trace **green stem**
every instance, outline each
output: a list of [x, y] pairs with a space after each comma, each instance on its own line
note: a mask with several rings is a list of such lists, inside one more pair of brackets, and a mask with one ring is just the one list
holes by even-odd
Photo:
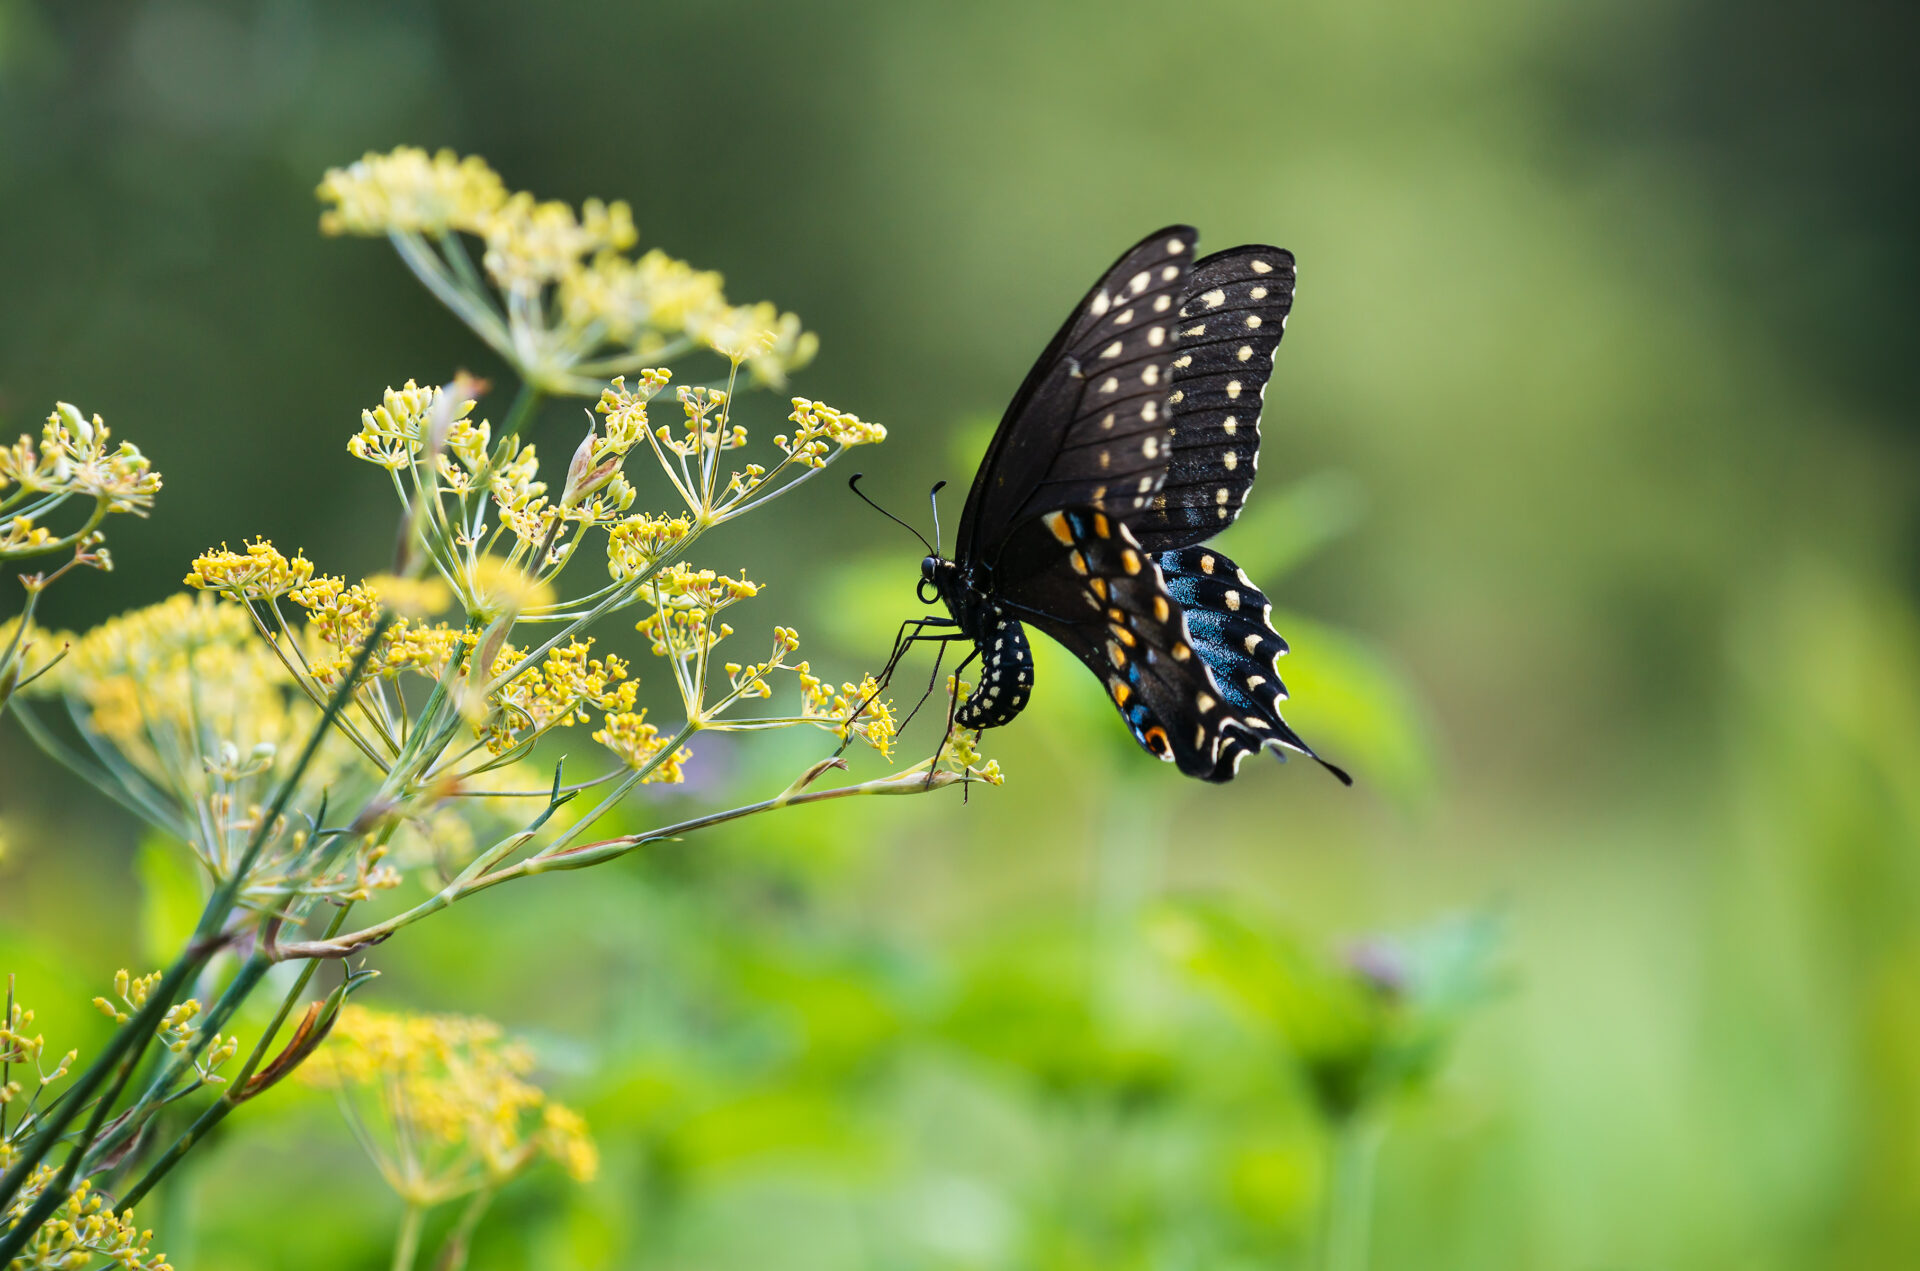
[[501, 427], [501, 437], [519, 434], [530, 420], [544, 397], [543, 391], [530, 382], [522, 381]]
[[1329, 1130], [1326, 1199], [1321, 1263], [1322, 1271], [1364, 1271], [1368, 1265], [1374, 1165], [1379, 1136], [1373, 1126], [1363, 1118], [1349, 1117], [1334, 1124]]
[[34, 1167], [48, 1154], [99, 1087], [117, 1070], [113, 1087], [94, 1104], [93, 1115], [66, 1157], [58, 1175], [14, 1225], [0, 1237], [0, 1268], [9, 1265], [68, 1195], [79, 1167], [103, 1127], [111, 1107], [132, 1075], [165, 1012], [175, 1003], [184, 988], [221, 946], [220, 933], [248, 875], [328, 732], [344, 706], [392, 619], [384, 614], [363, 646], [251, 838], [233, 873], [214, 891], [187, 946], [131, 1021], [117, 1030], [98, 1059], [84, 1073], [23, 1148], [0, 1181], [0, 1212], [4, 1212]]
[[967, 777], [949, 771], [928, 772], [923, 764], [886, 778], [818, 791], [788, 791], [775, 798], [710, 814], [646, 832], [580, 845], [555, 853], [548, 849], [513, 864], [455, 882], [418, 906], [376, 925], [330, 939], [283, 944], [275, 952], [279, 959], [348, 957], [365, 946], [383, 941], [402, 928], [471, 894], [510, 881], [549, 872], [588, 868], [622, 856], [644, 844], [680, 836], [704, 828], [783, 807], [858, 796], [920, 794], [969, 781]]
[[101, 1137], [89, 1150], [89, 1156], [98, 1159], [138, 1132], [148, 1112], [164, 1101], [170, 1101], [172, 1086], [194, 1063], [272, 965], [271, 960], [261, 953], [255, 953], [241, 967], [228, 987], [202, 1022], [193, 1044], [188, 1050], [169, 1056], [165, 1064], [114, 1131]]
[[392, 1271], [410, 1271], [416, 1260], [426, 1210], [417, 1204], [409, 1203], [406, 1208], [396, 1242], [392, 1263]]
[[470, 1253], [472, 1235], [489, 1206], [494, 1194], [492, 1188], [482, 1188], [473, 1195], [446, 1239], [433, 1271], [463, 1271]]
[[[134, 1206], [216, 1125], [237, 1107], [248, 1083], [265, 1057], [295, 1004], [304, 991], [319, 963], [310, 960], [301, 970], [295, 981], [283, 998], [275, 1015], [239, 1071], [227, 1085], [221, 1096], [205, 1109], [189, 1128], [178, 1137], [132, 1188], [118, 1199], [124, 1209]], [[348, 904], [338, 907], [326, 931], [328, 938], [337, 933], [352, 906]]]

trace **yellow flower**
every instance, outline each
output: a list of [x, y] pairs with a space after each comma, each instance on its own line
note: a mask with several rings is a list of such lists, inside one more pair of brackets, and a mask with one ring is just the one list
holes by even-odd
[[949, 737], [942, 756], [943, 765], [965, 776], [973, 777], [995, 786], [1003, 785], [1005, 779], [997, 760], [983, 760], [978, 750], [980, 731], [956, 728]]
[[616, 523], [610, 529], [607, 549], [609, 574], [616, 580], [624, 580], [638, 576], [653, 565], [666, 551], [686, 537], [692, 527], [686, 516], [658, 517], [639, 514]]
[[305, 584], [313, 575], [314, 565], [299, 553], [290, 561], [272, 546], [271, 542], [262, 538], [246, 545], [245, 553], [233, 553], [223, 544], [219, 551], [205, 553], [196, 558], [183, 583], [198, 590], [210, 590], [244, 601], [276, 599]]
[[722, 277], [717, 273], [699, 270], [656, 249], [633, 262], [613, 252], [599, 252], [590, 263], [571, 268], [561, 280], [557, 294], [561, 312], [570, 323], [583, 328], [593, 322], [601, 324], [609, 341], [637, 346], [645, 333], [663, 337], [698, 325], [725, 308]]
[[582, 258], [604, 251], [620, 251], [632, 245], [637, 237], [628, 205], [620, 200], [607, 205], [596, 199], [586, 200], [577, 219], [572, 207], [561, 201], [537, 202], [529, 192], [516, 193], [486, 219], [481, 231], [487, 242], [484, 266], [503, 290], [533, 291], [575, 272]]
[[[163, 973], [157, 971], [141, 977], [133, 977], [123, 968], [116, 974], [114, 990], [116, 1001], [96, 996], [91, 1002], [102, 1014], [120, 1024], [127, 1023], [132, 1014], [145, 1006], [153, 990], [163, 978]], [[187, 999], [168, 1008], [157, 1027], [156, 1040], [174, 1054], [185, 1053], [200, 1035], [200, 1027], [193, 1022], [204, 1010], [198, 999]], [[199, 1079], [207, 1084], [220, 1084], [226, 1080], [215, 1071], [237, 1053], [238, 1040], [215, 1033], [193, 1063]]]
[[348, 441], [348, 449], [353, 456], [393, 471], [406, 468], [427, 444], [441, 439], [428, 436], [438, 416], [444, 418], [445, 441], [450, 444], [459, 429], [461, 441], [471, 446], [473, 437], [478, 433], [480, 453], [471, 466], [477, 468], [484, 459], [487, 424], [473, 425], [467, 420], [475, 405], [475, 399], [463, 396], [457, 403], [447, 397], [446, 390], [438, 386], [420, 387], [410, 378], [402, 389], [386, 388], [379, 406], [362, 412], [362, 430]]
[[483, 556], [476, 561], [466, 580], [476, 613], [490, 617], [523, 612], [551, 605], [556, 601], [553, 587], [499, 557]]
[[[591, 640], [574, 640], [550, 650], [537, 667], [523, 673], [493, 696], [492, 708], [481, 729], [488, 737], [488, 749], [498, 755], [526, 742], [552, 728], [589, 720], [589, 709], [613, 710], [632, 703], [631, 685], [620, 685], [627, 676], [627, 666], [620, 658], [589, 659]], [[505, 645], [492, 668], [493, 675], [503, 674], [519, 661], [522, 652]]]
[[347, 1004], [323, 1049], [300, 1072], [306, 1083], [339, 1089], [345, 1099], [376, 1099], [381, 1119], [364, 1140], [387, 1182], [411, 1204], [430, 1206], [509, 1181], [542, 1157], [555, 1161], [575, 1180], [590, 1180], [597, 1168], [597, 1153], [582, 1119], [527, 1080], [535, 1064], [529, 1051], [504, 1039], [500, 1026], [484, 1019], [457, 1016], [390, 1014]]
[[[23, 434], [14, 445], [0, 448], [0, 504], [16, 504], [22, 495], [36, 495], [35, 512], [0, 516], [0, 557], [31, 555], [78, 543], [84, 550], [98, 541], [79, 542], [84, 529], [62, 536], [39, 523], [46, 514], [70, 497], [91, 498], [102, 513], [146, 515], [162, 482], [139, 449], [126, 442], [111, 446], [111, 432], [98, 415], [87, 418], [75, 407], [62, 401], [46, 419], [39, 443]], [[93, 561], [105, 569], [107, 562], [102, 550]]]
[[844, 683], [837, 693], [829, 683], [811, 674], [809, 664], [802, 661], [796, 668], [802, 691], [802, 716], [816, 721], [844, 740], [851, 735], [862, 739], [884, 758], [891, 759], [893, 743], [897, 733], [896, 715], [891, 704], [878, 696], [879, 685], [872, 675], [866, 676], [860, 684]]
[[[91, 1181], [83, 1179], [32, 1237], [9, 1267], [24, 1271], [52, 1271], [97, 1265], [100, 1259], [122, 1271], [172, 1271], [165, 1254], [152, 1252], [153, 1232], [136, 1227], [132, 1208], [116, 1213], [107, 1207], [107, 1198], [93, 1193]], [[36, 1166], [0, 1217], [0, 1231], [16, 1224], [56, 1179], [58, 1171], [49, 1165]]]
[[258, 641], [245, 609], [216, 602], [213, 596], [182, 594], [108, 620], [80, 637], [69, 637], [69, 655], [26, 691], [69, 695], [86, 709], [90, 726], [167, 789], [176, 789], [175, 779], [197, 768], [219, 739], [206, 732], [215, 720], [224, 728], [245, 728], [245, 735], [226, 737], [244, 751], [259, 742], [284, 743], [295, 724], [285, 705], [286, 674], [274, 656]]
[[[604, 727], [593, 734], [593, 740], [608, 748], [630, 768], [640, 769], [653, 762], [665, 748], [659, 729], [646, 721], [646, 710], [610, 713], [606, 716]], [[643, 779], [643, 783], [682, 783], [685, 779], [684, 765], [692, 757], [690, 751], [683, 747], [664, 759]]]
[[878, 443], [885, 440], [888, 432], [882, 425], [862, 421], [856, 416], [810, 400], [796, 397], [792, 399], [793, 410], [789, 417], [798, 427], [792, 436], [780, 435], [775, 437], [775, 444], [794, 461], [813, 468], [824, 467], [831, 445], [848, 446]]
[[377, 598], [381, 605], [397, 614], [418, 619], [445, 611], [452, 602], [452, 592], [440, 578], [407, 578], [382, 574], [365, 579], [364, 584]]
[[321, 218], [322, 233], [378, 236], [389, 232], [436, 233], [456, 229], [478, 234], [507, 198], [501, 179], [477, 156], [461, 158], [448, 149], [429, 157], [423, 149], [403, 146], [385, 155], [370, 153], [349, 167], [329, 169], [316, 193], [329, 206]]
[[705, 344], [736, 363], [747, 363], [758, 383], [784, 388], [788, 374], [812, 361], [818, 350], [818, 336], [803, 330], [799, 317], [791, 313], [781, 314], [770, 301], [713, 311], [694, 327], [696, 336]]

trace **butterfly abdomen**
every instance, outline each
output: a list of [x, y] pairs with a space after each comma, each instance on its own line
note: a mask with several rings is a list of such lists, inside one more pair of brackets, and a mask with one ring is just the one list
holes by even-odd
[[954, 715], [957, 723], [969, 729], [995, 728], [1011, 722], [1027, 704], [1033, 681], [1033, 656], [1023, 625], [994, 608], [988, 611], [975, 641], [982, 668], [974, 691]]

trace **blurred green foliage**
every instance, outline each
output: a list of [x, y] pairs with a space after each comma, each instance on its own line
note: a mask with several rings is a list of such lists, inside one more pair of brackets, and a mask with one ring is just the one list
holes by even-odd
[[[1914, 137], [1903, 56], [1912, 19], [1853, 2], [1816, 14], [1698, 0], [1619, 6], [1308, 4], [644, 5], [194, 0], [104, 5], [0, 2], [0, 222], [9, 228], [0, 327], [0, 423], [18, 433], [62, 397], [99, 411], [168, 475], [152, 521], [115, 539], [118, 573], [75, 578], [48, 597], [49, 621], [73, 627], [173, 591], [194, 551], [258, 532], [370, 573], [393, 541], [343, 446], [360, 408], [388, 384], [492, 367], [377, 244], [321, 240], [311, 190], [324, 167], [400, 141], [483, 153], [516, 186], [630, 200], [643, 237], [801, 313], [824, 344], [795, 389], [891, 426], [868, 485], [907, 515], [937, 477], [963, 485], [986, 428], [1068, 303], [1116, 250], [1154, 224], [1189, 218], [1213, 247], [1265, 239], [1298, 252], [1304, 284], [1268, 403], [1262, 487], [1223, 545], [1281, 603], [1298, 728], [1361, 778], [1348, 795], [1305, 765], [1255, 765], [1224, 790], [1181, 781], [1132, 747], [1086, 674], [1046, 646], [1033, 707], [993, 742], [1011, 781], [966, 803], [802, 808], [777, 824], [664, 845], [612, 868], [486, 895], [382, 948], [370, 1001], [486, 1013], [537, 1039], [550, 1084], [589, 1115], [606, 1157], [591, 1187], [529, 1179], [482, 1225], [475, 1266], [1231, 1268], [1309, 1264], [1331, 1184], [1328, 1113], [1387, 1072], [1425, 1079], [1380, 1107], [1371, 1265], [1384, 1268], [1720, 1266], [1878, 1270], [1920, 1257], [1920, 640], [1912, 409]], [[123, 822], [73, 795], [11, 729], [0, 731], [0, 952], [62, 1044], [98, 1044], [86, 998], [166, 942], [181, 880]], [[287, 1091], [240, 1118], [143, 1212], [182, 1267], [380, 1266], [398, 1215], [322, 1098]], [[824, 487], [781, 507], [788, 530], [722, 541], [770, 590], [765, 617], [797, 624], [846, 675], [876, 660], [912, 601], [917, 546]], [[1391, 965], [1454, 965], [1389, 1002], [1345, 954], [1383, 929], [1429, 934]], [[769, 751], [711, 744], [694, 777], [748, 787]], [[1505, 990], [1485, 1001], [1479, 926], [1438, 915], [1500, 911]], [[1480, 1003], [1459, 1034], [1422, 991]], [[535, 438], [551, 449], [578, 424], [555, 405]], [[668, 793], [628, 814], [636, 827], [673, 811]]]

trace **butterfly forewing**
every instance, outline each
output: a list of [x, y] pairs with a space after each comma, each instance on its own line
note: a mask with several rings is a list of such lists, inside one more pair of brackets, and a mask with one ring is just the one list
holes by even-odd
[[960, 554], [992, 563], [996, 548], [1015, 526], [1047, 510], [1067, 506], [1093, 506], [1109, 513], [1132, 514], [1148, 506], [1167, 470], [1175, 316], [1191, 270], [1196, 234], [1189, 226], [1172, 226], [1148, 236], [1126, 252], [1083, 299], [1026, 378], [998, 429], [968, 498], [960, 533]]
[[1175, 326], [1176, 343], [1170, 363], [1172, 432], [1169, 471], [1146, 511], [1128, 514], [1128, 523], [1145, 546], [1155, 551], [1190, 545], [1212, 536], [1238, 516], [1257, 471], [1263, 399], [1294, 294], [1295, 268], [1292, 255], [1281, 249], [1249, 245], [1207, 257], [1197, 263], [1187, 281]]

